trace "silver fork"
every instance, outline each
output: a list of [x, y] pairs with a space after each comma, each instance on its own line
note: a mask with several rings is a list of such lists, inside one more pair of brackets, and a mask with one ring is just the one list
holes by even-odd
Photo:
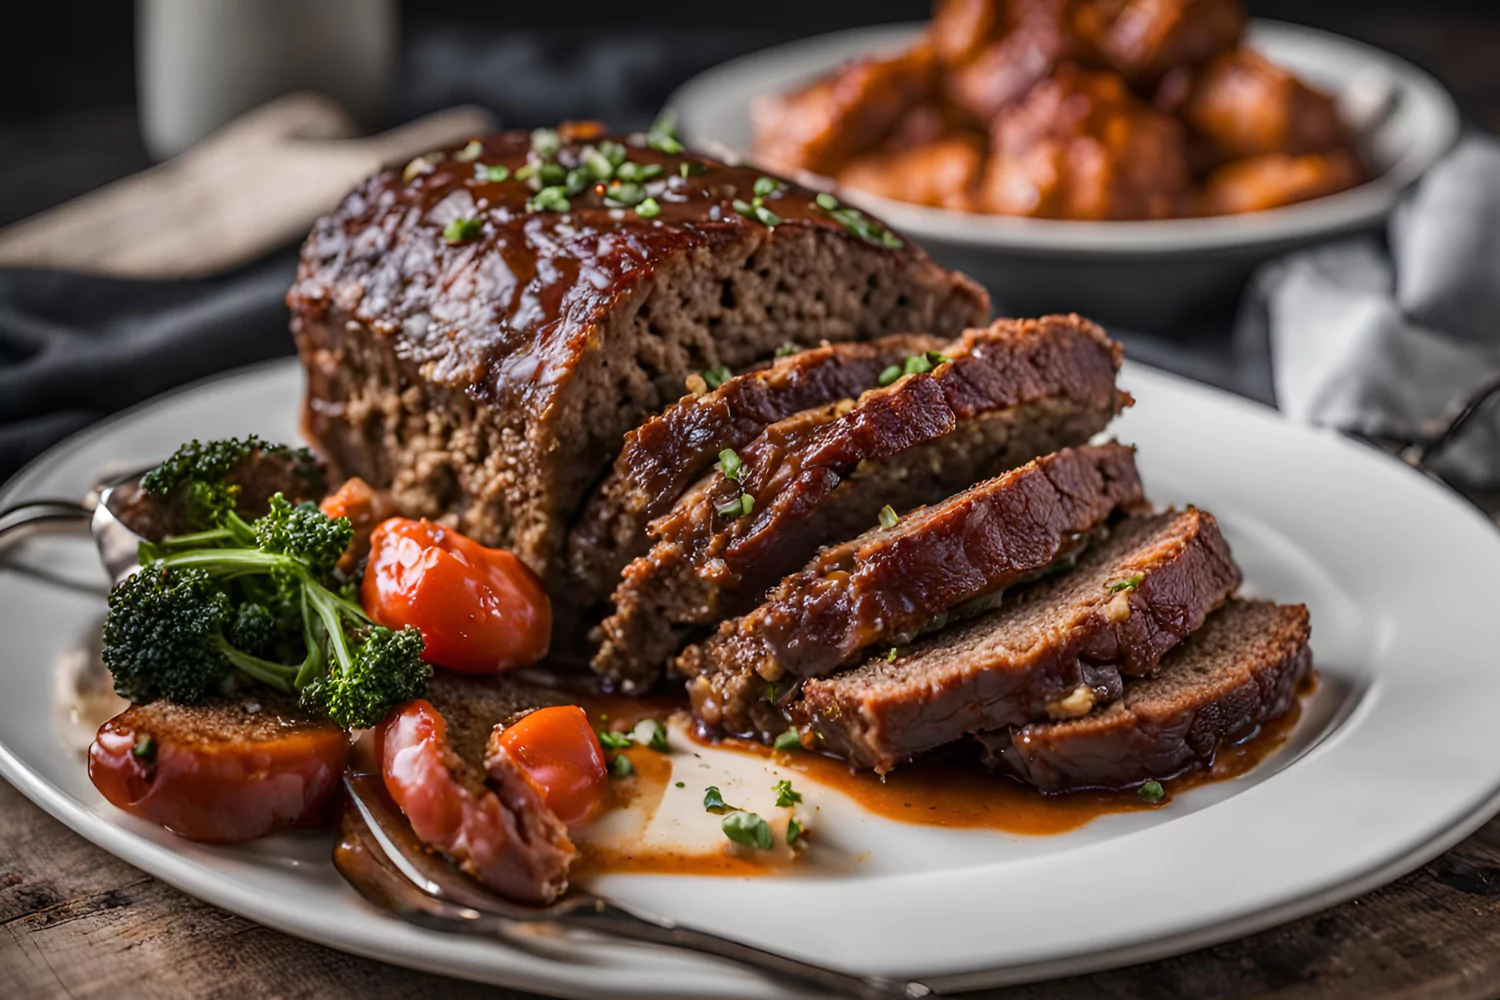
[[406, 829], [406, 822], [388, 799], [379, 776], [350, 769], [343, 780], [349, 796], [343, 820], [345, 844], [353, 839], [368, 856], [366, 862], [344, 850], [334, 860], [343, 876], [368, 900], [412, 922], [442, 931], [484, 936], [500, 935], [520, 925], [549, 925], [673, 947], [729, 961], [774, 978], [862, 1000], [913, 1000], [936, 995], [927, 985], [870, 976], [855, 976], [787, 957], [694, 928], [678, 925], [675, 921], [574, 889], [550, 907], [532, 907], [514, 903], [491, 893], [440, 858], [400, 842], [390, 831]]

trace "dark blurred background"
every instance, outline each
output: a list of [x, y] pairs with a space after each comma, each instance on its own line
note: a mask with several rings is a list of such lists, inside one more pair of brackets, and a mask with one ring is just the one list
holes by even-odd
[[[516, 4], [477, 0], [408, 0], [400, 5], [400, 59], [393, 99], [377, 127], [457, 103], [475, 102], [491, 108], [505, 125], [532, 126], [568, 117], [601, 117], [620, 127], [638, 127], [676, 86], [703, 69], [738, 54], [786, 40], [854, 25], [923, 19], [931, 7], [925, 0], [867, 0], [857, 3], [762, 0], [736, 4], [646, 0]], [[0, 226], [112, 179], [137, 171], [151, 163], [136, 126], [135, 7], [125, 0], [88, 0], [84, 2], [7, 4], [0, 32]], [[1500, 2], [1491, 0], [1248, 0], [1250, 14], [1320, 26], [1396, 52], [1431, 72], [1452, 91], [1469, 122], [1500, 132]]]
[[[702, 70], [751, 50], [844, 27], [927, 19], [930, 0], [867, 0], [857, 3], [762, 0], [735, 4], [648, 0], [516, 4], [473, 0], [201, 0], [57, 0], [6, 5], [0, 17], [0, 227], [152, 166], [164, 150], [182, 149], [207, 130], [182, 129], [176, 142], [144, 138], [141, 123], [171, 119], [160, 108], [214, 104], [223, 78], [266, 76], [267, 60], [286, 55], [297, 71], [365, 97], [363, 110], [344, 101], [368, 133], [463, 103], [483, 106], [505, 127], [534, 127], [567, 118], [601, 118], [619, 130], [644, 128], [674, 89]], [[292, 351], [283, 297], [296, 268], [295, 239], [274, 235], [229, 269], [211, 269], [191, 280], [147, 280], [39, 268], [30, 256], [0, 267], [0, 481], [59, 440], [110, 413], [191, 380]], [[1471, 132], [1500, 134], [1500, 0], [1246, 0], [1250, 15], [1310, 24], [1387, 49], [1426, 69], [1451, 91]], [[1135, 358], [1287, 408], [1274, 392], [1266, 336], [1230, 337], [1241, 297], [1232, 294], [1181, 330], [1119, 330]], [[249, 42], [238, 29], [159, 36], [141, 28], [227, 14], [260, 24], [261, 35]], [[1444, 382], [1422, 399], [1404, 427], [1439, 414], [1463, 387]], [[143, 44], [179, 71], [142, 92], [138, 56]], [[111, 246], [102, 226], [84, 226], [67, 236], [66, 247], [96, 250]], [[264, 95], [209, 123], [220, 122], [275, 95]], [[1462, 370], [1487, 371], [1487, 355]], [[181, 81], [213, 80], [197, 90]], [[127, 251], [139, 242], [114, 240]]]

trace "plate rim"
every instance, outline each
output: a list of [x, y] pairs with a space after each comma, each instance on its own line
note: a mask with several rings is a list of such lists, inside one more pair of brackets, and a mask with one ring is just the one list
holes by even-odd
[[[1089, 222], [992, 216], [903, 203], [869, 193], [839, 190], [914, 239], [979, 251], [1026, 253], [1041, 257], [1093, 256], [1134, 259], [1261, 249], [1349, 232], [1377, 222], [1456, 142], [1463, 126], [1454, 97], [1430, 73], [1394, 53], [1335, 32], [1275, 19], [1253, 18], [1247, 23], [1251, 44], [1313, 44], [1347, 53], [1388, 71], [1400, 91], [1421, 103], [1424, 116], [1431, 116], [1431, 136], [1408, 147], [1388, 171], [1348, 190], [1306, 202], [1242, 215], [1183, 219]], [[887, 46], [916, 33], [928, 22], [902, 22], [835, 30], [754, 51], [705, 70], [675, 89], [663, 106], [679, 112], [691, 146], [691, 110], [724, 83], [773, 63], [866, 39], [871, 47]], [[712, 153], [743, 157], [749, 154], [710, 141], [705, 148]]]
[[[306, 922], [281, 917], [271, 900], [260, 899], [232, 880], [220, 880], [197, 861], [182, 857], [102, 815], [98, 815], [29, 766], [0, 741], [0, 773], [41, 808], [89, 841], [190, 895], [292, 935], [394, 964], [570, 995], [589, 995], [585, 980], [537, 976], [509, 963], [487, 963], [486, 971], [438, 965], [439, 946], [424, 960], [422, 951], [397, 953], [373, 943], [310, 931]], [[1393, 880], [1441, 854], [1483, 824], [1500, 805], [1499, 784], [1460, 819], [1449, 824], [1442, 833], [1393, 852], [1362, 875], [1310, 888], [1307, 892], [1263, 908], [1170, 937], [1100, 951], [1043, 958], [1035, 962], [921, 977], [943, 989], [970, 989], [1080, 973], [1159, 958], [1252, 933], [1340, 903]], [[281, 358], [214, 375], [147, 400], [75, 433], [30, 463], [0, 488], [0, 504], [20, 494], [27, 483], [92, 439], [107, 435], [116, 425], [178, 397], [221, 381], [238, 380], [286, 368], [286, 377], [295, 377], [296, 359]], [[1265, 418], [1277, 412], [1266, 406], [1141, 364], [1128, 363], [1126, 379], [1163, 380], [1205, 400]], [[1494, 526], [1476, 507], [1414, 470], [1407, 469], [1438, 499], [1493, 530]], [[701, 968], [713, 969], [714, 981], [732, 987], [743, 982], [748, 990], [757, 980], [727, 975], [720, 967], [682, 960], [676, 970], [679, 978]], [[1286, 424], [1296, 433], [1329, 439], [1352, 454], [1369, 450], [1335, 433]], [[623, 992], [663, 995], [648, 969], [644, 985], [635, 980], [620, 983]], [[440, 941], [448, 936], [424, 931], [422, 935]], [[1384, 465], [1388, 471], [1406, 468], [1393, 462]], [[1376, 454], [1367, 454], [1362, 460], [1378, 461]]]

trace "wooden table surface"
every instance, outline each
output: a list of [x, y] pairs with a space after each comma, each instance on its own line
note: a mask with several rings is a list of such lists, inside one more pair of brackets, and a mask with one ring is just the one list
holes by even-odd
[[[151, 997], [155, 1000], [220, 997], [242, 1000], [357, 996], [364, 1000], [414, 1000], [418, 997], [532, 999], [530, 994], [420, 973], [346, 955], [265, 928], [182, 894], [86, 842], [0, 781], [0, 996], [32, 1000]], [[1499, 818], [1439, 859], [1386, 887], [1341, 906], [1257, 935], [1174, 958], [1092, 975], [966, 996], [996, 1000], [1082, 1000], [1187, 997], [1343, 1000], [1486, 1000], [1500, 995], [1500, 825]]]

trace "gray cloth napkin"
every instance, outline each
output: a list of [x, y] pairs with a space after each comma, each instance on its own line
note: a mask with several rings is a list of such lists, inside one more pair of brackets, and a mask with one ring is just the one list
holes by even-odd
[[[1392, 218], [1385, 247], [1375, 238], [1351, 239], [1300, 252], [1264, 266], [1253, 280], [1236, 332], [1241, 364], [1253, 366], [1267, 348], [1276, 404], [1290, 419], [1374, 437], [1414, 438], [1431, 432], [1472, 389], [1500, 371], [1500, 141], [1475, 135], [1467, 137], [1419, 183]], [[1500, 486], [1500, 404], [1489, 407], [1435, 463], [1435, 471], [1454, 481], [1481, 488]]]

